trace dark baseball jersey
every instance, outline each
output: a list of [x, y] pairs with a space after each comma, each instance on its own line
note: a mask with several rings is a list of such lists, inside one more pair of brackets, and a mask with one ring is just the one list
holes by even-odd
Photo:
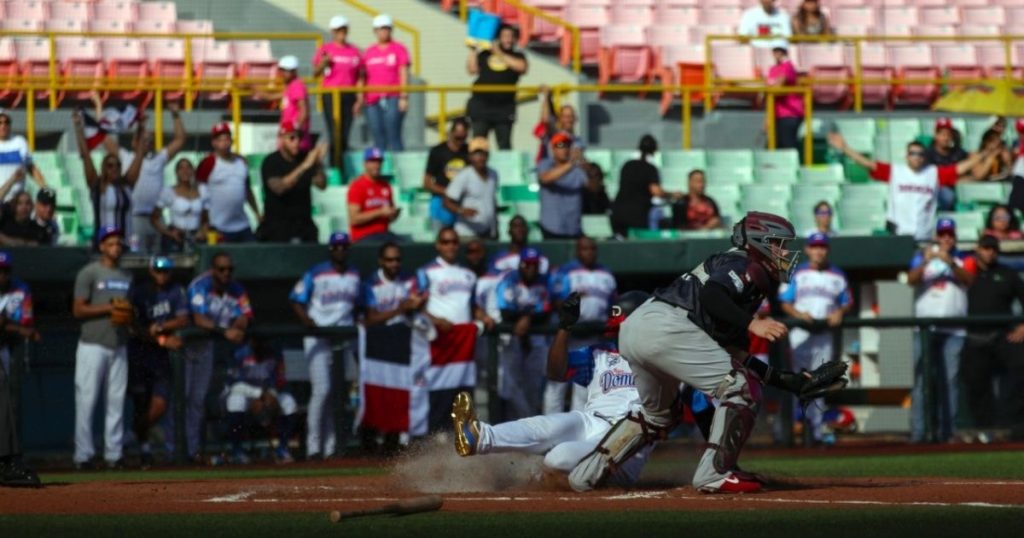
[[[149, 326], [155, 323], [164, 323], [181, 316], [187, 316], [189, 312], [188, 301], [183, 287], [177, 284], [170, 284], [166, 289], [160, 290], [149, 281], [132, 288], [129, 293], [129, 298], [135, 311], [138, 325], [143, 331], [148, 331]], [[129, 359], [141, 359], [150, 357], [163, 358], [167, 357], [167, 350], [159, 346], [147, 338], [132, 337], [128, 343]]]

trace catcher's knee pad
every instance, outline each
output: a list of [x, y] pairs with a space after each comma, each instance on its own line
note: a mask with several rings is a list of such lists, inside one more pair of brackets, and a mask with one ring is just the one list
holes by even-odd
[[756, 414], [752, 408], [741, 403], [726, 402], [721, 404], [720, 410], [724, 415], [722, 431], [717, 443], [709, 443], [710, 447], [716, 450], [713, 462], [716, 471], [723, 474], [735, 469], [739, 455], [755, 424]]
[[570, 486], [577, 491], [586, 491], [601, 486], [620, 464], [626, 461], [643, 448], [659, 440], [665, 439], [669, 430], [649, 423], [639, 411], [633, 411], [613, 425], [591, 453], [578, 463], [569, 475]]

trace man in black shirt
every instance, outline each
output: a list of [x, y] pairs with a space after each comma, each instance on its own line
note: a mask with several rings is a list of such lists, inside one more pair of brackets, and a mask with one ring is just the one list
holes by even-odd
[[678, 419], [676, 400], [680, 382], [721, 401], [714, 414], [706, 448], [693, 478], [693, 487], [704, 493], [739, 493], [760, 491], [762, 484], [756, 477], [738, 469], [737, 460], [755, 422], [764, 382], [797, 394], [808, 378], [800, 374], [776, 371], [748, 353], [748, 332], [773, 342], [787, 333], [786, 326], [769, 318], [758, 318], [754, 316], [764, 298], [775, 293], [780, 281], [787, 281], [799, 254], [786, 250], [786, 244], [796, 237], [793, 227], [785, 218], [766, 213], [750, 212], [733, 229], [732, 243], [736, 248], [710, 256], [704, 263], [654, 293], [654, 299], [641, 305], [620, 327], [620, 352], [631, 366], [643, 409], [616, 423], [594, 452], [579, 463], [570, 475], [570, 486], [581, 492], [602, 484], [620, 463], [655, 440], [665, 438]]
[[[471, 75], [479, 75], [473, 85], [516, 85], [520, 77], [526, 73], [528, 65], [525, 55], [514, 50], [516, 39], [516, 29], [507, 25], [502, 25], [498, 32], [497, 40], [490, 49], [479, 51], [471, 49], [467, 62], [467, 72]], [[493, 128], [498, 147], [503, 150], [511, 149], [511, 132], [516, 114], [516, 92], [474, 92], [467, 105], [467, 111], [472, 121], [473, 135], [486, 138]]]
[[468, 163], [468, 147], [466, 141], [468, 137], [470, 126], [468, 120], [462, 117], [456, 117], [451, 123], [446, 141], [435, 146], [429, 151], [423, 182], [423, 188], [432, 194], [429, 210], [429, 215], [432, 225], [437, 230], [454, 225], [456, 216], [446, 209], [443, 202], [448, 184]]
[[46, 231], [46, 245], [56, 245], [60, 233], [59, 226], [55, 218], [56, 196], [56, 192], [50, 188], [43, 188], [38, 191], [36, 198], [35, 208], [32, 214], [32, 219], [35, 223]]
[[[993, 405], [992, 384], [995, 370], [1006, 368], [1009, 388], [1001, 403], [1011, 423], [1019, 433], [1024, 434], [1024, 329], [1024, 322], [1012, 327], [970, 327], [963, 349], [960, 370], [969, 408], [976, 428], [980, 430], [991, 427], [997, 414]], [[1016, 271], [998, 262], [999, 242], [994, 236], [986, 235], [979, 240], [975, 256], [965, 260], [965, 270], [975, 274], [974, 284], [968, 289], [968, 316], [1013, 315], [1013, 304], [1015, 300], [1024, 308], [1024, 284]]]
[[264, 218], [257, 235], [263, 242], [316, 242], [318, 238], [317, 228], [312, 219], [311, 187], [315, 186], [322, 191], [327, 185], [322, 162], [328, 151], [327, 146], [321, 143], [308, 153], [299, 151], [301, 133], [290, 123], [282, 123], [279, 129], [279, 150], [267, 156], [262, 165], [261, 172], [265, 193]]
[[29, 193], [22, 191], [16, 195], [11, 202], [0, 207], [0, 245], [9, 246], [26, 246], [47, 245], [51, 242], [49, 232], [32, 219], [33, 201]]

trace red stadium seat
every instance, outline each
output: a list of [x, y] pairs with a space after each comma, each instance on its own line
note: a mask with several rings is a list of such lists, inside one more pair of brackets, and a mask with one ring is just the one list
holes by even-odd
[[937, 60], [940, 67], [951, 80], [961, 79], [975, 79], [984, 77], [984, 70], [979, 63], [978, 51], [974, 45], [953, 43], [949, 44], [933, 45], [933, 55]]
[[217, 42], [211, 39], [206, 41], [199, 40], [199, 46], [193, 46], [193, 57], [196, 61], [196, 82], [204, 88], [196, 94], [197, 99], [217, 102], [222, 101], [228, 101], [230, 94], [230, 86], [236, 75], [236, 69], [230, 42]]
[[271, 43], [267, 40], [257, 40], [253, 41], [236, 41], [231, 43], [239, 77], [251, 81], [262, 81], [266, 87], [272, 85], [278, 76], [277, 60], [275, 60], [271, 51]]
[[612, 81], [629, 83], [642, 82], [647, 80], [651, 65], [652, 54], [647, 42], [644, 26], [629, 24], [614, 24], [602, 29], [600, 37], [602, 44], [598, 71], [599, 75], [599, 84], [606, 84]]
[[9, 38], [0, 38], [0, 105], [11, 108], [16, 107], [22, 99], [24, 95], [22, 91], [15, 89], [16, 84], [18, 84], [20, 79], [17, 52], [15, 48], [13, 40]]
[[[49, 79], [50, 67], [50, 47], [48, 38], [30, 38], [26, 39], [16, 39], [15, 46], [23, 77], [30, 77], [32, 82], [43, 84]], [[50, 96], [49, 90], [41, 89], [36, 91], [29, 97], [37, 100], [47, 100]]]
[[[57, 59], [61, 65], [63, 75], [70, 83], [78, 85], [86, 84], [59, 94], [58, 101], [63, 101], [66, 97], [76, 101], [87, 101], [91, 99], [91, 94], [104, 80], [106, 73], [98, 41], [89, 38], [75, 37], [56, 37]], [[105, 92], [100, 98], [106, 100]]]
[[6, 17], [10, 19], [19, 19], [40, 21], [44, 21], [50, 18], [50, 3], [37, 0], [26, 1], [8, 2], [6, 8]]
[[[580, 36], [580, 52], [581, 62], [585, 65], [593, 65], [598, 63], [600, 47], [600, 39], [599, 35], [600, 29], [609, 24], [609, 8], [599, 5], [574, 5], [565, 11], [565, 20], [578, 27]], [[572, 51], [571, 40], [562, 39], [560, 58], [562, 65], [569, 65], [572, 60]], [[565, 30], [559, 29], [563, 34]]]
[[[836, 44], [803, 44], [798, 47], [802, 65], [807, 71], [810, 77], [816, 79], [848, 79], [852, 77], [851, 69], [844, 62], [844, 46]], [[840, 82], [813, 84], [813, 96], [816, 103], [828, 105], [835, 105], [844, 109], [850, 107], [851, 97], [849, 84]]]
[[133, 1], [117, 0], [100, 0], [95, 7], [95, 18], [99, 20], [116, 20], [126, 22], [136, 22], [139, 18], [139, 4]]
[[141, 21], [159, 21], [173, 23], [177, 21], [176, 3], [170, 1], [154, 2], [148, 1], [138, 5], [138, 19]]
[[[872, 43], [861, 43], [861, 55], [862, 77], [869, 79], [884, 79], [884, 83], [867, 83], [862, 86], [862, 103], [872, 105], [880, 105], [886, 108], [891, 108], [893, 70], [885, 47], [881, 45]], [[848, 65], [853, 65], [853, 50], [847, 50], [847, 56]]]
[[[932, 49], [928, 45], [918, 44], [914, 45], [892, 46], [889, 51], [891, 62], [897, 70], [900, 79], [926, 78], [938, 78], [940, 73], [932, 54]], [[902, 104], [929, 105], [938, 97], [940, 86], [936, 84], [918, 85], [919, 84], [905, 85], [899, 84], [894, 90], [894, 103]]]
[[140, 108], [145, 108], [153, 97], [152, 92], [143, 89], [150, 77], [150, 69], [145, 50], [141, 41], [132, 38], [108, 39], [101, 42], [103, 57], [108, 67], [108, 77], [122, 81], [126, 79], [134, 79], [137, 83], [137, 89], [111, 92], [111, 98], [118, 100], [138, 102]]
[[154, 78], [162, 82], [164, 86], [169, 89], [164, 95], [166, 100], [178, 100], [184, 96], [184, 83], [187, 77], [185, 62], [184, 44], [182, 39], [146, 39], [144, 43], [147, 57], [150, 63], [150, 69]]
[[[564, 38], [560, 32], [560, 27], [546, 20], [523, 11], [519, 16], [520, 38], [520, 46], [524, 47], [532, 40], [548, 43], [558, 41]], [[553, 17], [564, 20], [565, 11], [569, 4], [569, 0], [528, 0], [524, 2]]]

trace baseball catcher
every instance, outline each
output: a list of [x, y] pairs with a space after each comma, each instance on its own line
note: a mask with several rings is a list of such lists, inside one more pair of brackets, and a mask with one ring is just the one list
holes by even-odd
[[747, 331], [772, 342], [786, 334], [787, 326], [770, 318], [756, 319], [754, 314], [765, 297], [775, 292], [781, 280], [786, 282], [799, 254], [786, 249], [787, 243], [795, 237], [793, 224], [773, 214], [750, 212], [734, 226], [732, 237], [733, 249], [712, 255], [700, 265], [676, 279], [670, 286], [659, 289], [622, 324], [619, 339], [622, 355], [631, 367], [643, 407], [618, 420], [594, 450], [570, 472], [570, 485], [579, 492], [601, 486], [622, 464], [657, 440], [665, 437], [676, 419], [673, 405], [680, 382], [720, 401], [713, 415], [709, 438], [692, 481], [694, 487], [704, 493], [734, 493], [759, 491], [763, 485], [757, 477], [739, 470], [736, 462], [753, 426], [765, 382], [810, 400], [843, 386], [844, 363], [828, 363], [811, 373], [777, 371], [747, 353]]

